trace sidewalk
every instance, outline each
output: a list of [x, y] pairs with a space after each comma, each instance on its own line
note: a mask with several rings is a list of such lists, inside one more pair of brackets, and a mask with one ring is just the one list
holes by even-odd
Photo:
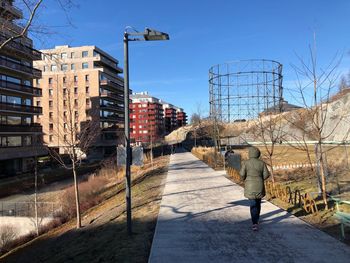
[[337, 240], [291, 215], [267, 201], [263, 201], [262, 207], [260, 228], [259, 232], [252, 232], [249, 210], [249, 205], [243, 194], [243, 189], [226, 178], [223, 171], [217, 172], [212, 169], [188, 152], [183, 152], [171, 156], [168, 174], [149, 260], [150, 263], [161, 262], [265, 262], [350, 262], [350, 248]]

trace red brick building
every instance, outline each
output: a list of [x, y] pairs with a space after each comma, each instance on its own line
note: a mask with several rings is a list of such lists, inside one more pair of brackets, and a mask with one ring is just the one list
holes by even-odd
[[164, 136], [164, 126], [163, 109], [162, 105], [157, 98], [150, 96], [146, 93], [138, 93], [131, 95], [130, 112], [130, 127], [131, 131], [130, 136], [132, 142], [139, 144], [143, 143], [148, 144], [159, 142]]
[[187, 116], [185, 112], [184, 112], [182, 108], [178, 108], [176, 112], [177, 126], [177, 127], [181, 127], [187, 125]]
[[177, 123], [176, 108], [174, 105], [167, 103], [165, 103], [163, 102], [164, 120], [164, 129], [166, 134], [168, 134], [170, 133], [177, 128]]

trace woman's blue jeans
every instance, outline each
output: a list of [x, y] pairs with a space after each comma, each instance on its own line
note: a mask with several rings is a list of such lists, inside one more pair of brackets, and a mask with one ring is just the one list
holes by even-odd
[[253, 225], [254, 224], [258, 224], [260, 215], [261, 207], [261, 199], [249, 199], [250, 203], [250, 212]]

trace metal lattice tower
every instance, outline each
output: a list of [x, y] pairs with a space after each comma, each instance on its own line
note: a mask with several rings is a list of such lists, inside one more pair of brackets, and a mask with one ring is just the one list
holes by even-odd
[[254, 119], [262, 112], [267, 110], [280, 111], [281, 107], [283, 93], [282, 82], [282, 64], [271, 60], [240, 60], [217, 65], [210, 68], [209, 73], [209, 91], [210, 117], [216, 121], [228, 123], [236, 121]]

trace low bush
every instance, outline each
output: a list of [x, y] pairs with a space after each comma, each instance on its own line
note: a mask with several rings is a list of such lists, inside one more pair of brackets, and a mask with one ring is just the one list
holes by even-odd
[[11, 225], [4, 225], [0, 227], [0, 253], [6, 252], [9, 248], [11, 244], [15, 239], [17, 236], [18, 231], [17, 228]]

